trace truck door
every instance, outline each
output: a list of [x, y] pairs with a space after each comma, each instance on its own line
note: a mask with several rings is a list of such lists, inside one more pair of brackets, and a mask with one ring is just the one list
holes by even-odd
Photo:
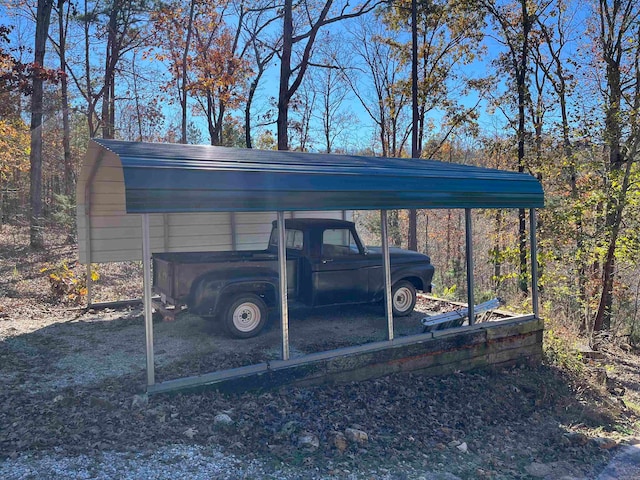
[[319, 256], [314, 259], [312, 268], [313, 302], [314, 306], [366, 302], [368, 294], [368, 270], [365, 266], [366, 260], [364, 252], [360, 245], [356, 242], [354, 236], [349, 228], [329, 228], [323, 230], [321, 240]]

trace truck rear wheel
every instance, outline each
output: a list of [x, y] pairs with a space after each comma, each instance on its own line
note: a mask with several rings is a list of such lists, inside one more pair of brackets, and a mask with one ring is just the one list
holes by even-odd
[[416, 302], [417, 297], [416, 294], [416, 290], [413, 284], [408, 281], [404, 280], [396, 283], [392, 289], [392, 299], [393, 315], [398, 317], [407, 316], [413, 312]]
[[238, 338], [249, 338], [258, 335], [265, 325], [267, 320], [268, 312], [265, 302], [258, 296], [254, 294], [242, 294], [233, 298], [228, 307], [225, 313], [224, 321], [229, 333]]

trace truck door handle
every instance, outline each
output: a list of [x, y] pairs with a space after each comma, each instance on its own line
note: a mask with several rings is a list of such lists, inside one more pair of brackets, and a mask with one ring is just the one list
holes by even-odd
[[321, 261], [323, 262], [321, 263], [326, 264], [330, 262], [333, 262], [333, 259], [325, 259]]

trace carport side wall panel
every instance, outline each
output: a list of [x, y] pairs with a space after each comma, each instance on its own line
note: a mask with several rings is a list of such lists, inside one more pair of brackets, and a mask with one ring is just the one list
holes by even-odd
[[[93, 263], [102, 263], [114, 261], [138, 261], [142, 259], [140, 215], [126, 213], [124, 179], [119, 161], [113, 153], [106, 151], [104, 160], [97, 167], [90, 186], [91, 204], [91, 219], [87, 216], [84, 192], [96, 162], [96, 158], [87, 159], [83, 167], [78, 185], [77, 225], [80, 263], [86, 264], [89, 260]], [[150, 239], [152, 252], [226, 251], [234, 249], [231, 214], [227, 212], [150, 214]], [[235, 213], [236, 250], [252, 250], [265, 248], [270, 234], [271, 221], [275, 219], [275, 213], [260, 212], [256, 213]], [[310, 217], [343, 218], [343, 211], [305, 212]]]
[[[166, 215], [167, 219], [165, 224], [163, 214], [149, 214], [150, 220], [150, 233], [153, 252], [186, 250], [197, 251], [206, 250], [208, 246], [220, 246], [230, 250], [230, 244], [229, 240], [231, 232], [227, 214], [190, 214], [186, 217], [175, 215]], [[140, 215], [106, 215], [92, 216], [92, 224], [91, 237], [94, 242], [103, 242], [94, 244], [93, 252], [126, 250], [136, 248], [141, 238], [137, 231], [140, 227]], [[78, 240], [83, 241], [87, 232], [86, 228], [81, 228]], [[165, 232], [169, 238], [165, 242]], [[85, 226], [80, 222], [81, 227]]]
[[[137, 214], [127, 214], [123, 168], [118, 156], [92, 142], [79, 177], [77, 188], [77, 225], [80, 263], [102, 263], [114, 261], [138, 261], [142, 259], [142, 242], [141, 217]], [[187, 251], [224, 251], [233, 249], [231, 213], [207, 213], [150, 214], [150, 246], [152, 253]], [[264, 248], [270, 232], [270, 223], [276, 214], [264, 213], [251, 217], [247, 226], [261, 222], [263, 230], [248, 235], [242, 234], [238, 236], [240, 249]], [[240, 232], [245, 226], [241, 218], [235, 222]], [[262, 222], [257, 219], [262, 216]]]
[[[152, 253], [212, 251], [232, 251], [230, 213], [182, 213], [180, 214], [150, 214], [150, 235]], [[112, 215], [91, 215], [92, 263], [104, 263], [114, 261], [141, 261], [141, 237], [139, 233], [141, 228], [140, 215], [120, 213]], [[264, 213], [251, 214], [250, 223], [243, 223], [246, 214], [236, 214], [236, 228], [237, 250], [258, 250], [266, 248], [271, 230], [271, 222], [276, 214]], [[83, 204], [78, 209], [78, 240], [80, 248], [80, 263], [87, 263], [86, 242], [87, 230]], [[328, 212], [308, 212], [310, 217], [342, 218], [342, 213], [338, 211]]]
[[[88, 264], [94, 260], [90, 254], [90, 249], [91, 239], [90, 235], [91, 227], [91, 220], [89, 213], [92, 207], [91, 203], [92, 191], [97, 173], [101, 163], [109, 156], [116, 158], [114, 154], [101, 148], [93, 142], [90, 142], [85, 159], [80, 172], [76, 186], [76, 209], [77, 213], [76, 218], [78, 233], [86, 231], [83, 241], [79, 241], [79, 256], [82, 263]], [[91, 296], [91, 287], [89, 284], [89, 299]]]

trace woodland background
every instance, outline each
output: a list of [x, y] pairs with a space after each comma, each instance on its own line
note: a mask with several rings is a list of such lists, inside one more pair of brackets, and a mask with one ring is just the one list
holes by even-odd
[[[177, 0], [166, 2], [147, 0], [5, 0], [0, 3], [0, 215], [2, 223], [29, 225], [31, 248], [45, 248], [44, 231], [63, 225], [72, 236], [75, 222], [75, 182], [89, 138], [98, 137], [138, 141], [200, 143], [248, 148], [279, 149], [410, 157], [517, 170], [536, 176], [544, 185], [546, 208], [539, 211], [540, 288], [544, 315], [567, 329], [588, 334], [605, 330], [640, 342], [640, 323], [638, 319], [640, 228], [638, 150], [640, 135], [640, 6], [635, 0], [360, 0]], [[508, 300], [509, 308], [530, 310], [526, 211], [474, 211], [477, 300], [498, 295]], [[390, 212], [392, 243], [430, 253], [436, 265], [438, 294], [464, 298], [464, 211]], [[379, 230], [376, 214], [360, 212], [357, 219], [374, 233]]]

